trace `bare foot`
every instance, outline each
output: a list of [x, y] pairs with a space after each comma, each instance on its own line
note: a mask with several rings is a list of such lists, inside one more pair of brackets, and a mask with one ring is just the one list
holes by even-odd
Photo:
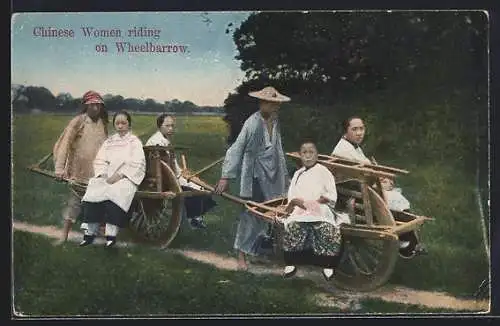
[[246, 262], [244, 261], [238, 261], [238, 264], [237, 269], [240, 271], [246, 271], [248, 270], [248, 266]]

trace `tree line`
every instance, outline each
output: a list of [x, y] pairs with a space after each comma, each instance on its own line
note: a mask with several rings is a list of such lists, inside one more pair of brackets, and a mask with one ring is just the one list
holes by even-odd
[[317, 139], [321, 152], [330, 152], [342, 133], [341, 122], [350, 115], [361, 115], [367, 123], [366, 147], [368, 152], [384, 157], [400, 158], [416, 157], [420, 160], [445, 161], [452, 160], [455, 164], [469, 163], [474, 166], [480, 150], [483, 159], [487, 149], [488, 117], [488, 92], [487, 15], [480, 11], [449, 11], [441, 12], [409, 11], [405, 12], [264, 12], [252, 14], [238, 27], [231, 31], [245, 78], [235, 93], [228, 96], [224, 102], [225, 118], [230, 130], [228, 142], [232, 142], [238, 134], [245, 119], [258, 109], [256, 101], [248, 96], [248, 92], [270, 84], [293, 99], [291, 103], [283, 105], [280, 111], [285, 146], [294, 149], [303, 137]]
[[[44, 87], [37, 86], [11, 85], [11, 92], [12, 106], [15, 113], [27, 113], [35, 111], [63, 113], [73, 113], [81, 110], [81, 97], [75, 98], [69, 93], [64, 92], [53, 96], [51, 91]], [[103, 99], [108, 110], [111, 111], [125, 110], [135, 112], [172, 112], [180, 114], [201, 113], [223, 113], [223, 108], [215, 106], [199, 106], [190, 101], [180, 101], [175, 99], [161, 103], [149, 98], [145, 100], [133, 98], [125, 98], [120, 95], [104, 94]]]

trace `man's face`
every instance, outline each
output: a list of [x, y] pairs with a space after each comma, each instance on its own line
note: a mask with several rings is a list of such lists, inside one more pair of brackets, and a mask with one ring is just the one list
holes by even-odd
[[87, 104], [87, 114], [93, 121], [97, 121], [98, 118], [101, 110], [101, 106], [103, 105], [96, 103], [90, 103], [92, 104]]
[[300, 151], [300, 157], [303, 165], [307, 168], [312, 166], [317, 162], [318, 158], [318, 153], [316, 147], [313, 143], [305, 143], [301, 146]]
[[169, 116], [164, 119], [163, 123], [160, 127], [160, 131], [163, 135], [165, 138], [170, 139], [174, 135], [175, 129], [175, 120], [171, 117]]
[[363, 121], [360, 119], [356, 118], [351, 120], [346, 132], [344, 136], [348, 140], [353, 143], [357, 144], [361, 144], [364, 138], [365, 132], [365, 127]]
[[278, 111], [280, 107], [281, 103], [277, 102], [265, 101], [261, 101], [260, 105], [260, 109], [263, 113], [271, 115], [273, 114], [277, 114]]

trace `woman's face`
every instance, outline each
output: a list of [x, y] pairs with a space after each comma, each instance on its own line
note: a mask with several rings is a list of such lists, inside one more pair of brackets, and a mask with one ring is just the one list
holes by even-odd
[[162, 126], [161, 124], [160, 128], [160, 132], [164, 135], [163, 136], [170, 140], [173, 135], [175, 131], [175, 121], [172, 117], [168, 116], [164, 119]]
[[388, 178], [384, 177], [385, 178], [381, 178], [381, 185], [383, 190], [388, 191], [392, 190], [394, 188], [394, 184], [393, 180], [392, 180]]
[[348, 140], [353, 143], [357, 144], [361, 144], [364, 138], [365, 132], [365, 127], [363, 122], [361, 119], [355, 118], [350, 121], [349, 126], [344, 136]]
[[122, 136], [126, 134], [129, 130], [129, 123], [126, 116], [122, 114], [120, 114], [116, 116], [114, 123], [115, 130]]
[[311, 143], [306, 143], [301, 146], [300, 153], [300, 157], [303, 165], [307, 168], [312, 166], [317, 162], [318, 158], [318, 153], [315, 145]]

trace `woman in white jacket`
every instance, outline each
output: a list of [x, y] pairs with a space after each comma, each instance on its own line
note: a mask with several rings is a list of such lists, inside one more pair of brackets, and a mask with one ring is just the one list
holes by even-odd
[[286, 265], [283, 275], [289, 277], [296, 273], [296, 265], [302, 264], [313, 265], [323, 267], [323, 275], [327, 281], [333, 276], [335, 267], [338, 263], [341, 246], [340, 220], [333, 210], [337, 199], [337, 194], [334, 176], [326, 167], [317, 163], [318, 155], [315, 143], [308, 141], [301, 144], [300, 155], [303, 166], [294, 173], [288, 192], [288, 204], [286, 209], [289, 215], [284, 221], [285, 232], [283, 238], [284, 259]]
[[113, 123], [116, 133], [108, 138], [100, 148], [94, 161], [94, 177], [90, 179], [85, 194], [82, 199], [84, 219], [88, 224], [88, 228], [84, 234], [84, 238], [79, 246], [85, 246], [92, 243], [97, 233], [100, 223], [105, 223], [106, 248], [115, 245], [117, 235], [120, 228], [125, 226], [128, 221], [128, 212], [138, 187], [144, 178], [146, 162], [142, 144], [139, 138], [130, 132], [131, 122], [131, 116], [125, 111], [120, 111], [113, 116]]

